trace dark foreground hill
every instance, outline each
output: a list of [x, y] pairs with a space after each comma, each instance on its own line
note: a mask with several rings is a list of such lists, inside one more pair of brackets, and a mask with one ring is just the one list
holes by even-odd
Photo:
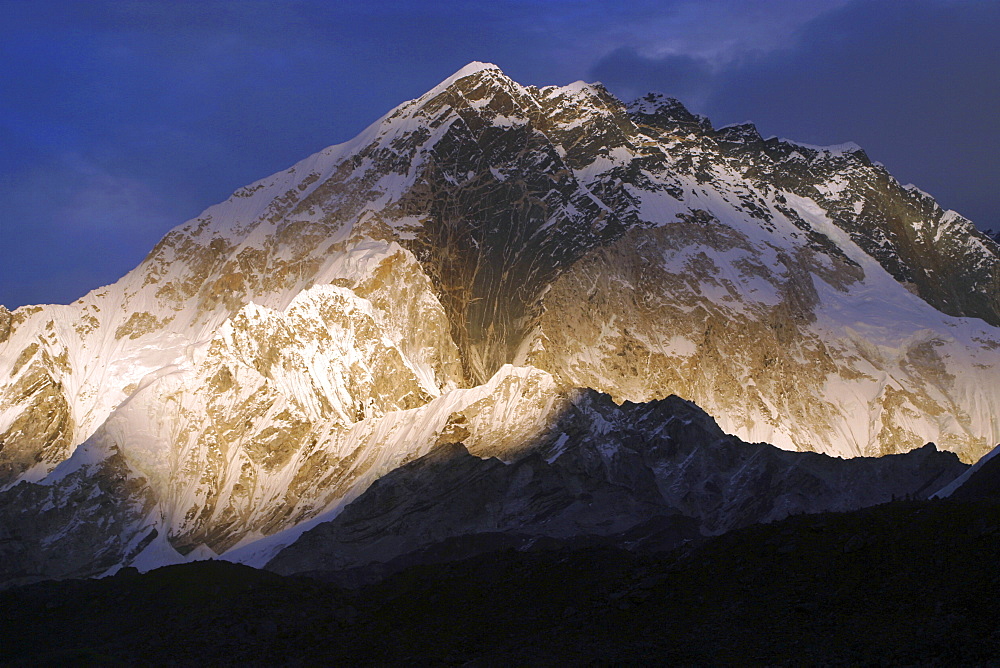
[[1000, 626], [995, 613], [1000, 602], [1000, 506], [994, 501], [946, 501], [896, 502], [854, 512], [796, 516], [771, 524], [754, 526], [663, 553], [634, 553], [604, 542], [546, 543], [526, 552], [500, 550], [459, 562], [411, 567], [377, 584], [350, 591], [314, 578], [288, 577], [223, 562], [201, 562], [102, 579], [38, 583], [0, 593], [0, 660], [8, 665], [309, 665], [337, 663], [466, 664], [476, 665], [624, 663], [751, 665], [1000, 665]]

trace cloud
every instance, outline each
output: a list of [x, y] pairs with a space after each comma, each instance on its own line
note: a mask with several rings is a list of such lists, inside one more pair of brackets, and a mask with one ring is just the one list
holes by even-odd
[[615, 92], [626, 100], [638, 97], [650, 91], [661, 92], [690, 101], [702, 100], [713, 84], [712, 66], [705, 60], [683, 54], [672, 54], [659, 57], [643, 57], [632, 47], [622, 47], [605, 56], [591, 70], [592, 77], [612, 86]]
[[599, 60], [590, 71], [615, 92], [631, 98], [644, 92], [644, 86], [679, 98], [695, 111], [708, 115], [716, 125], [753, 119], [764, 134], [775, 134], [819, 145], [855, 141], [905, 183], [911, 181], [984, 227], [1000, 225], [993, 182], [1000, 171], [1000, 134], [994, 129], [1000, 114], [1000, 51], [994, 47], [1000, 23], [1000, 3], [970, 0], [911, 0], [904, 2], [857, 0], [822, 12], [797, 27], [784, 47], [743, 51], [721, 65], [688, 53], [653, 56], [631, 48], [618, 49]]
[[995, 48], [1000, 19], [1000, 4], [989, 2], [961, 2], [914, 0], [904, 3], [858, 1], [808, 24], [792, 48], [740, 64], [720, 75], [713, 95], [704, 110], [723, 123], [754, 117], [765, 132], [785, 135], [813, 143], [834, 143], [853, 140], [864, 146], [873, 159], [882, 161], [903, 182], [911, 181], [984, 226], [997, 225], [994, 177], [1000, 170], [1000, 134], [994, 128], [1000, 113], [1000, 52]]

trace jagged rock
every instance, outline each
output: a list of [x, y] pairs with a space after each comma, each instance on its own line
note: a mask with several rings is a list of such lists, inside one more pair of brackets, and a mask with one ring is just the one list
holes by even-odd
[[[749, 444], [723, 433], [713, 419], [692, 403], [673, 397], [648, 403], [616, 405], [605, 395], [583, 390], [562, 412], [550, 436], [530, 454], [510, 463], [474, 457], [460, 444], [442, 444], [421, 458], [379, 479], [334, 519], [307, 532], [267, 564], [277, 573], [347, 571], [365, 568], [382, 576], [403, 566], [441, 558], [428, 546], [446, 542], [453, 559], [471, 552], [455, 549], [458, 538], [468, 543], [477, 535], [495, 551], [500, 545], [528, 549], [538, 537], [559, 538], [618, 535], [618, 545], [635, 546], [635, 535], [626, 533], [659, 518], [674, 528], [673, 543], [657, 542], [659, 549], [672, 547], [701, 533], [712, 534], [805, 512], [844, 511], [891, 501], [895, 498], [924, 498], [966, 470], [954, 454], [938, 452], [932, 444], [904, 455], [846, 460], [812, 453], [793, 453], [762, 444]], [[794, 542], [779, 547], [778, 553], [794, 552]], [[501, 542], [495, 534], [511, 535], [511, 541]], [[854, 539], [845, 550], [856, 551]]]

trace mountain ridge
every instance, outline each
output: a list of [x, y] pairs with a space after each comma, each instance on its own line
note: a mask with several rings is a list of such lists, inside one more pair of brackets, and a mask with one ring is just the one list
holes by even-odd
[[[903, 453], [932, 441], [972, 463], [1000, 441], [998, 294], [1000, 247], [917, 191], [906, 189], [859, 150], [813, 148], [769, 138], [744, 125], [716, 130], [674, 100], [655, 96], [631, 108], [597, 84], [522, 87], [490, 64], [473, 64], [414, 101], [400, 105], [350, 141], [323, 150], [277, 174], [254, 183], [167, 234], [131, 273], [71, 304], [0, 309], [0, 510], [12, 519], [27, 506], [50, 532], [36, 538], [68, 546], [101, 538], [73, 528], [88, 511], [123, 526], [107, 560], [156, 559], [242, 548], [342, 509], [374, 480], [447, 440], [465, 442], [473, 454], [514, 460], [539, 442], [579, 386], [637, 404], [682, 395], [715, 416], [724, 431], [748, 441], [845, 456]], [[98, 500], [107, 492], [119, 501], [64, 506], [75, 495]]]
[[749, 444], [724, 434], [715, 421], [697, 406], [674, 396], [644, 404], [614, 404], [607, 395], [581, 390], [559, 416], [552, 431], [526, 455], [508, 463], [472, 456], [461, 443], [444, 443], [375, 482], [336, 517], [308, 531], [269, 561], [265, 567], [283, 575], [368, 569], [396, 561], [411, 565], [419, 562], [410, 556], [449, 540], [482, 538], [487, 544], [506, 536], [527, 548], [544, 538], [609, 537], [652, 525], [670, 538], [658, 540], [657, 549], [671, 549], [702, 535], [715, 535], [754, 524], [778, 521], [790, 515], [851, 510], [905, 498], [924, 499], [967, 470], [952, 453], [939, 453], [932, 444], [908, 453], [871, 460], [834, 458], [813, 453], [792, 453], [764, 444]]

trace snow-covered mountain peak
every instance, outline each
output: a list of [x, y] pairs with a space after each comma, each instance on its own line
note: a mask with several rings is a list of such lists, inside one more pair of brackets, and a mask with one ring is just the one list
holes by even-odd
[[[167, 234], [136, 270], [71, 305], [0, 310], [0, 487], [0, 507], [38, 498], [38, 517], [72, 536], [84, 516], [121, 534], [106, 547], [116, 564], [148, 549], [225, 551], [335, 512], [373, 480], [440, 443], [464, 442], [471, 453], [513, 459], [534, 447], [578, 398], [593, 397], [588, 426], [600, 437], [613, 402], [650, 402], [676, 395], [701, 406], [729, 434], [786, 448], [849, 456], [903, 453], [932, 441], [972, 462], [1000, 442], [1000, 247], [918, 189], [906, 188], [855, 147], [824, 148], [762, 138], [751, 123], [718, 129], [671, 98], [653, 94], [627, 106], [598, 85], [523, 87], [489, 64], [472, 64], [422, 96], [389, 112], [353, 140], [320, 151], [288, 169], [252, 184]], [[84, 490], [98, 500], [108, 479], [115, 498], [68, 511], [58, 501]], [[76, 462], [42, 487], [15, 483], [42, 481], [67, 458]], [[630, 416], [655, 421], [655, 411], [628, 410]]]
[[494, 64], [477, 61], [472, 61], [441, 82], [422, 97], [431, 97], [460, 80], [466, 77], [472, 76], [487, 71], [493, 74], [506, 77], [500, 68]]

